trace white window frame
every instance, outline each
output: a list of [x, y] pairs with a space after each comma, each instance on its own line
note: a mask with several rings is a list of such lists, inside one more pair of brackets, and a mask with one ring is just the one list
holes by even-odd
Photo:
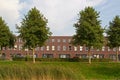
[[103, 46], [102, 49], [102, 51], [105, 51], [105, 46]]
[[77, 47], [75, 45], [74, 47], [74, 51], [77, 51]]
[[80, 51], [84, 50], [83, 49], [83, 46], [80, 46]]
[[52, 46], [52, 51], [56, 50], [55, 49], [55, 46]]
[[48, 52], [50, 47], [48, 45], [47, 47], [46, 45], [46, 49]]

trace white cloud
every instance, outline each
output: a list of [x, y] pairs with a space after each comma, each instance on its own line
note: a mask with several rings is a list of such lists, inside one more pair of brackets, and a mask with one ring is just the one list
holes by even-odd
[[15, 25], [17, 22], [19, 18], [20, 14], [19, 15], [19, 10], [22, 8], [20, 4], [19, 5], [19, 0], [0, 0], [0, 16], [4, 19], [8, 26], [10, 26], [10, 29], [13, 31], [15, 31]]
[[53, 33], [53, 35], [73, 35], [74, 31], [73, 25], [76, 21], [78, 16], [77, 15], [79, 12], [80, 11], [86, 7], [87, 6], [94, 6], [98, 5], [103, 2], [105, 1], [103, 0], [25, 0], [24, 2], [24, 0], [19, 3], [20, 0], [0, 0], [0, 16], [2, 16], [8, 24], [13, 31], [15, 31], [15, 24], [18, 24], [18, 21], [20, 24], [20, 21], [27, 12], [31, 8], [35, 6], [40, 10], [43, 15], [44, 13], [44, 15], [48, 20], [48, 25]]
[[[77, 19], [77, 15], [79, 12], [80, 11], [86, 7], [87, 6], [94, 6], [98, 5], [103, 2], [105, 1], [103, 0], [41, 0], [37, 1], [39, 0], [34, 0], [33, 3], [45, 16], [46, 18], [47, 16], [48, 21], [48, 25], [53, 33], [53, 35], [73, 35], [74, 31], [73, 25]], [[64, 30], [67, 29], [69, 30]]]

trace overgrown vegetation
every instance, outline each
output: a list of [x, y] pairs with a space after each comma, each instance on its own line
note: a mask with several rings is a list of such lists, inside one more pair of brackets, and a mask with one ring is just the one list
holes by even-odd
[[2, 63], [1, 61], [0, 66], [1, 64], [0, 69], [0, 80], [72, 80], [76, 78], [73, 75], [75, 74], [70, 70], [72, 69], [66, 69], [65, 67], [61, 67], [60, 65], [53, 64], [55, 65], [48, 63], [39, 63], [33, 64], [33, 63], [17, 62], [10, 62]]
[[120, 67], [120, 63], [105, 63], [107, 62], [102, 63], [98, 63], [94, 62], [91, 64], [81, 62], [36, 62], [35, 64], [31, 62], [24, 62], [20, 61], [14, 62], [15, 61], [10, 62], [6, 62], [6, 61], [4, 62], [0, 62], [0, 80], [116, 80], [120, 79], [120, 71], [119, 73]]

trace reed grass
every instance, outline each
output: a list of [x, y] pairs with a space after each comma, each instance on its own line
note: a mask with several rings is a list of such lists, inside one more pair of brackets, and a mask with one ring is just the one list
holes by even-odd
[[14, 63], [13, 65], [13, 63], [9, 64], [0, 65], [0, 80], [74, 80], [75, 78], [73, 75], [72, 71], [69, 71], [71, 70], [65, 68], [65, 67], [58, 66], [56, 65], [57, 66], [51, 65], [44, 65], [29, 63], [25, 63], [23, 62], [22, 64], [18, 64], [19, 62], [18, 63]]
[[101, 62], [103, 63], [93, 62], [92, 64], [76, 62], [36, 62], [35, 64], [31, 62], [27, 62], [17, 61], [18, 62], [10, 61], [1, 61], [0, 64], [0, 80], [119, 80], [120, 78], [120, 63], [108, 62]]

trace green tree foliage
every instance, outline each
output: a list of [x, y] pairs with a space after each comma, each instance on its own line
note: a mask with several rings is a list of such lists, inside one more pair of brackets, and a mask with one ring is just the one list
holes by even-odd
[[[1, 51], [3, 47], [13, 47], [14, 45], [15, 38], [13, 34], [10, 32], [9, 28], [5, 22], [2, 18], [1, 16], [0, 19], [0, 49]], [[1, 53], [1, 52], [0, 51], [0, 53]]]
[[50, 32], [48, 27], [47, 26], [47, 20], [39, 11], [39, 9], [38, 11], [35, 7], [30, 10], [29, 11], [27, 15], [24, 16], [26, 17], [22, 20], [21, 25], [20, 27], [17, 27], [20, 34], [20, 36], [23, 40], [25, 43], [24, 42], [24, 47], [28, 47], [28, 48], [33, 50], [33, 62], [35, 62], [34, 53], [35, 48], [38, 46], [40, 46], [40, 47], [44, 45], [45, 41], [48, 39], [51, 34], [51, 32]]
[[108, 46], [110, 46], [112, 48], [116, 48], [116, 59], [118, 62], [118, 50], [120, 46], [120, 17], [118, 16], [116, 16], [113, 21], [109, 23], [109, 27], [107, 31], [108, 39]]
[[91, 56], [90, 52], [91, 48], [101, 48], [103, 45], [103, 38], [104, 40], [103, 33], [103, 29], [102, 29], [100, 24], [100, 20], [98, 20], [99, 16], [99, 13], [96, 11], [91, 7], [86, 7], [84, 11], [83, 9], [79, 14], [79, 18], [77, 22], [77, 23], [74, 24], [74, 26], [76, 29], [76, 33], [73, 37], [73, 42], [71, 42], [75, 45], [80, 45], [88, 47], [88, 53], [89, 59], [89, 63], [91, 63]]
[[13, 47], [14, 45], [14, 39], [15, 39], [13, 34], [10, 32], [9, 28], [5, 22], [2, 18], [1, 16], [0, 19], [0, 46], [1, 48], [4, 47], [8, 46]]

